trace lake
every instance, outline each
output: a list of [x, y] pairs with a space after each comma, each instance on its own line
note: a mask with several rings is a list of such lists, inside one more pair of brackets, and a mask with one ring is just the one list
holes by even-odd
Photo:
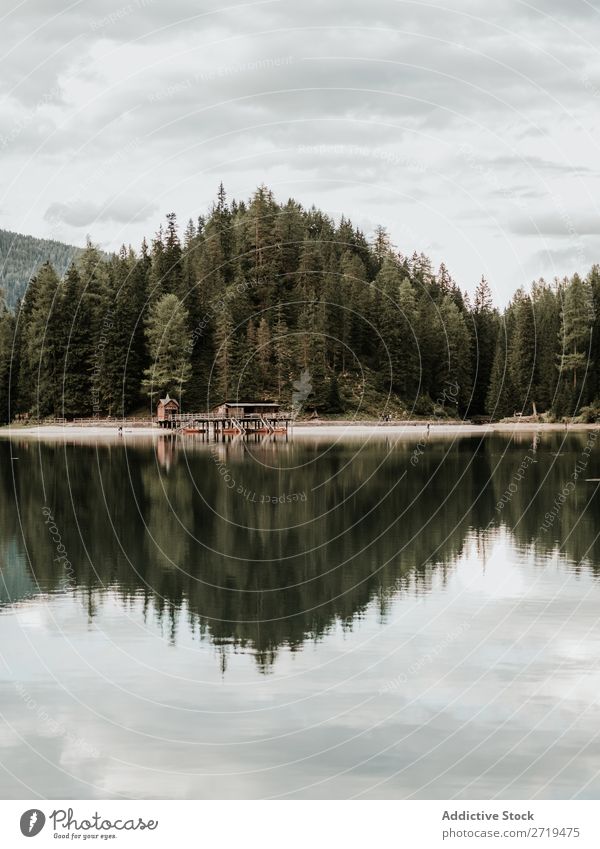
[[369, 439], [300, 438], [206, 444], [185, 436], [69, 444], [20, 438], [0, 439], [0, 797], [147, 798], [597, 798], [600, 794], [600, 597], [597, 481], [600, 471], [595, 431], [421, 437], [391, 436]]

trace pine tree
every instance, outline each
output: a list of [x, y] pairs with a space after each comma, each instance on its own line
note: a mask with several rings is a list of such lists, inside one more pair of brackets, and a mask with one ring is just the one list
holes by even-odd
[[457, 411], [462, 414], [467, 410], [471, 399], [472, 388], [471, 365], [470, 338], [464, 318], [450, 295], [446, 295], [443, 300], [440, 309], [440, 313], [444, 335], [445, 347], [442, 370], [440, 377], [439, 396], [444, 399], [444, 407], [448, 403], [457, 403]]
[[517, 409], [523, 412], [529, 412], [531, 403], [536, 401], [531, 392], [538, 382], [537, 371], [536, 349], [537, 337], [533, 307], [531, 297], [519, 289], [510, 307], [514, 316], [514, 327], [509, 340], [510, 344], [510, 371], [515, 393], [515, 402]]
[[225, 303], [219, 311], [216, 319], [215, 340], [215, 355], [212, 372], [211, 387], [211, 396], [218, 401], [223, 401], [231, 399], [234, 382], [235, 348], [234, 324], [229, 307]]
[[388, 255], [392, 253], [392, 246], [390, 237], [385, 228], [381, 226], [377, 226], [375, 232], [373, 247], [373, 251], [378, 264], [378, 271], [381, 266]]
[[302, 299], [307, 303], [319, 297], [323, 284], [324, 269], [321, 255], [318, 244], [315, 240], [311, 239], [303, 244], [300, 256], [297, 278], [297, 288]]
[[294, 360], [294, 353], [295, 345], [292, 344], [293, 337], [290, 336], [287, 324], [283, 315], [283, 310], [281, 304], [277, 309], [277, 320], [274, 331], [273, 344], [277, 385], [277, 399], [281, 401], [284, 389], [290, 385]]
[[[123, 247], [118, 257], [113, 258], [109, 264], [109, 291], [113, 305], [110, 322], [106, 322], [98, 382], [102, 409], [110, 415], [123, 416], [140, 402], [140, 385], [147, 363], [144, 324], [144, 319], [148, 297], [147, 282], [148, 278], [144, 259], [139, 260], [132, 251]], [[189, 333], [180, 343], [187, 346]]]
[[185, 343], [188, 321], [187, 312], [175, 295], [168, 294], [162, 296], [150, 309], [146, 327], [150, 364], [144, 373], [143, 386], [152, 399], [167, 392], [174, 397], [182, 397], [191, 376], [190, 356], [188, 348]]
[[537, 340], [537, 383], [534, 397], [538, 411], [548, 411], [555, 405], [555, 401], [559, 376], [556, 366], [559, 354], [560, 316], [560, 305], [555, 289], [541, 280], [532, 286], [532, 298], [536, 320]]
[[92, 390], [91, 379], [94, 348], [89, 332], [88, 300], [83, 297], [83, 286], [76, 265], [71, 265], [67, 272], [62, 288], [62, 293], [60, 306], [63, 325], [64, 343], [64, 352], [60, 370], [61, 392], [61, 414], [67, 418], [89, 415], [92, 411]]
[[88, 238], [85, 249], [78, 259], [76, 264], [81, 279], [83, 290], [83, 297], [86, 302], [86, 308], [90, 324], [88, 329], [93, 340], [97, 340], [105, 324], [110, 322], [110, 314], [112, 306], [107, 295], [108, 283], [108, 271], [105, 258], [97, 247]]
[[3, 294], [0, 289], [0, 424], [10, 423], [11, 417], [11, 377], [13, 369], [14, 357], [13, 348], [15, 332], [15, 321], [14, 316], [6, 307]]
[[592, 335], [590, 343], [590, 360], [594, 367], [589, 372], [587, 383], [590, 398], [600, 398], [600, 265], [594, 264], [590, 270], [586, 278], [592, 298], [594, 317], [594, 322], [592, 330]]
[[420, 370], [419, 341], [417, 337], [417, 305], [414, 290], [409, 280], [405, 278], [400, 285], [398, 294], [400, 350], [401, 364], [400, 379], [398, 385], [398, 394], [411, 403], [417, 397], [420, 379]]
[[394, 258], [388, 255], [384, 261], [382, 267], [377, 276], [374, 284], [381, 296], [381, 304], [377, 324], [379, 347], [378, 357], [379, 371], [382, 382], [382, 389], [401, 393], [405, 387], [405, 368], [403, 339], [405, 329], [399, 301], [401, 279], [399, 267]]
[[511, 328], [502, 320], [497, 336], [496, 347], [486, 402], [486, 411], [495, 420], [512, 415], [515, 407], [515, 393], [511, 376], [508, 340]]
[[473, 397], [469, 412], [476, 415], [482, 415], [486, 409], [486, 397], [489, 389], [496, 348], [496, 340], [498, 329], [498, 316], [493, 304], [491, 289], [483, 276], [476, 289], [473, 313], [473, 335], [472, 348], [474, 355], [474, 376]]
[[30, 381], [30, 392], [29, 396], [30, 410], [37, 419], [60, 413], [60, 368], [62, 357], [62, 338], [58, 298], [60, 281], [53, 268], [49, 263], [45, 263], [38, 272], [35, 282], [27, 296], [29, 301], [27, 318], [23, 330], [24, 355], [22, 365], [26, 379]]
[[354, 253], [347, 251], [341, 256], [342, 288], [343, 303], [345, 307], [344, 328], [345, 335], [342, 351], [342, 371], [346, 366], [346, 361], [352, 361], [353, 369], [362, 362], [365, 350], [365, 339], [368, 335], [369, 303], [366, 268], [360, 257]]
[[590, 349], [591, 335], [594, 322], [594, 308], [591, 287], [587, 281], [583, 281], [576, 273], [565, 290], [561, 315], [559, 370], [561, 374], [569, 376], [572, 382], [573, 391], [577, 391], [578, 377], [582, 377], [590, 367]]
[[317, 301], [310, 301], [303, 306], [298, 322], [298, 347], [300, 362], [300, 371], [309, 374], [312, 387], [312, 392], [307, 403], [317, 409], [323, 409], [326, 405], [327, 377], [325, 327], [325, 318], [326, 314], [324, 304]]

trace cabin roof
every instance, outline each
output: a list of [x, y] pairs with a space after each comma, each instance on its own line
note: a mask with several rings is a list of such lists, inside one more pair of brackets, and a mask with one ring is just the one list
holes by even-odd
[[178, 407], [180, 405], [176, 399], [171, 399], [169, 395], [169, 393], [167, 393], [165, 398], [161, 399], [159, 399], [159, 404], [165, 405], [169, 403], [173, 403], [177, 404]]

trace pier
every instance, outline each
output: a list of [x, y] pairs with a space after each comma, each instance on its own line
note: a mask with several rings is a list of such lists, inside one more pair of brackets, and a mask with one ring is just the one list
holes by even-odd
[[154, 422], [159, 428], [184, 434], [197, 435], [206, 439], [223, 440], [227, 437], [243, 437], [282, 434], [287, 437], [293, 425], [293, 414], [281, 411], [279, 404], [274, 402], [255, 401], [247, 402], [224, 402], [216, 407], [211, 412], [197, 413], [181, 413], [178, 402], [167, 395], [158, 402], [156, 418]]
[[193, 413], [186, 413], [168, 417], [162, 420], [156, 419], [155, 423], [159, 428], [169, 431], [176, 431], [185, 434], [196, 435], [211, 439], [224, 439], [228, 436], [244, 436], [278, 434], [283, 434], [287, 436], [293, 425], [293, 418], [291, 414], [280, 413], [276, 415], [266, 416], [251, 414], [240, 417]]

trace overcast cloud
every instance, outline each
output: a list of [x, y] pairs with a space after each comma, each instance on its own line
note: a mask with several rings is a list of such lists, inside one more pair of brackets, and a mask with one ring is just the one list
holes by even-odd
[[437, 5], [422, 2], [273, 0], [227, 6], [185, 0], [80, 0], [69, 5], [49, 0], [28, 0], [0, 13], [0, 170], [0, 227], [82, 244], [87, 233], [109, 250], [153, 234], [165, 212], [176, 211], [181, 222], [206, 212], [222, 179], [230, 196], [246, 197], [263, 181], [284, 201], [290, 194], [306, 205], [317, 204], [336, 217], [345, 212], [367, 231], [383, 223], [400, 251], [427, 250], [437, 265], [444, 259], [462, 287], [472, 290], [482, 273], [488, 277], [500, 302], [534, 277], [586, 271], [600, 256], [598, 116], [600, 108], [600, 13], [594, 4], [577, 0], [546, 0], [538, 6], [507, 0], [454, 0]]

